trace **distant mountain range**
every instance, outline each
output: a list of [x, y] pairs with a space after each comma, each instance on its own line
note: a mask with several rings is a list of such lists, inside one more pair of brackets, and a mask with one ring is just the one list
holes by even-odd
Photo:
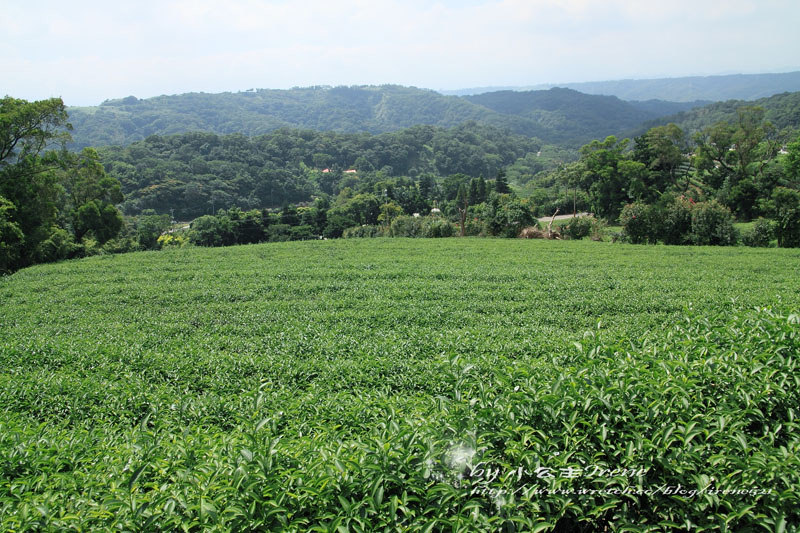
[[257, 135], [287, 127], [319, 131], [385, 133], [420, 124], [451, 127], [470, 121], [501, 128], [514, 133], [537, 138], [544, 143], [577, 146], [596, 138], [631, 130], [646, 121], [693, 108], [706, 102], [679, 103], [658, 101], [626, 102], [611, 96], [587, 95], [571, 89], [556, 88], [544, 91], [513, 92], [505, 91], [466, 97], [448, 96], [429, 90], [391, 85], [379, 86], [297, 88], [288, 90], [260, 90], [220, 94], [192, 93], [143, 99], [132, 97], [106, 101], [99, 106], [69, 108], [70, 120], [74, 127], [74, 147], [113, 145], [126, 145], [154, 134], [161, 135], [199, 131], [221, 134], [238, 133]]
[[647, 100], [656, 99], [677, 102], [691, 102], [701, 100], [711, 101], [740, 100], [754, 100], [771, 96], [779, 93], [800, 91], [800, 71], [785, 73], [720, 75], [722, 76], [702, 76], [654, 79], [634, 79], [610, 81], [549, 84], [515, 87], [489, 87], [469, 88], [440, 92], [447, 95], [465, 96], [505, 90], [525, 91], [534, 90], [545, 90], [554, 87], [570, 88], [586, 94], [615, 96], [624, 100]]
[[[387, 133], [418, 125], [429, 125], [449, 128], [471, 121], [537, 139], [542, 143], [572, 148], [609, 135], [628, 136], [651, 125], [672, 121], [690, 132], [734, 116], [737, 107], [750, 103], [768, 107], [768, 118], [780, 127], [800, 127], [796, 102], [800, 89], [800, 72], [781, 74], [743, 75], [569, 84], [565, 87], [522, 91], [504, 90], [459, 96], [442, 94], [431, 90], [394, 85], [335, 87], [322, 86], [281, 90], [260, 89], [234, 93], [191, 93], [142, 99], [133, 96], [104, 102], [99, 106], [69, 108], [70, 119], [74, 127], [74, 148], [89, 146], [126, 145], [154, 134], [164, 135], [200, 131], [221, 134], [240, 133], [250, 136], [268, 133], [281, 128], [289, 128], [348, 133]], [[608, 92], [614, 95], [593, 94], [589, 92]]]

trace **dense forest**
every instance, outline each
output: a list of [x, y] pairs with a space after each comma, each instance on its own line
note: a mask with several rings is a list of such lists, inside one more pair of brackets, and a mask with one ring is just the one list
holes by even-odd
[[[150, 208], [162, 213], [172, 211], [177, 219], [184, 220], [234, 206], [245, 208], [277, 208], [290, 203], [310, 202], [315, 195], [337, 195], [345, 187], [353, 187], [367, 176], [396, 177], [403, 176], [418, 181], [424, 177], [462, 174], [471, 177], [493, 178], [503, 169], [529, 154], [538, 154], [542, 147], [538, 141], [472, 122], [448, 129], [431, 126], [417, 126], [397, 132], [377, 135], [316, 132], [309, 130], [282, 129], [262, 136], [249, 137], [239, 134], [221, 136], [211, 133], [190, 133], [171, 136], [153, 136], [125, 147], [106, 147], [99, 150], [108, 172], [120, 180], [126, 199], [123, 205], [125, 212], [133, 215]], [[537, 169], [542, 170], [555, 163], [542, 156]]]
[[777, 94], [750, 102], [739, 100], [732, 100], [713, 103], [705, 106], [671, 115], [647, 122], [639, 129], [637, 133], [642, 133], [652, 127], [674, 123], [688, 133], [695, 133], [720, 122], [735, 122], [737, 118], [737, 113], [740, 108], [747, 106], [756, 106], [765, 109], [765, 117], [776, 129], [791, 131], [800, 127], [800, 92]]
[[[630, 104], [611, 97], [589, 97], [564, 88], [543, 92], [493, 93], [467, 98], [448, 98], [423, 90], [430, 105], [414, 108], [416, 89], [389, 87], [254, 91], [233, 95], [187, 95], [140, 101], [132, 97], [108, 102], [93, 111], [95, 115], [128, 116], [135, 137], [137, 115], [146, 124], [168, 128], [205, 127], [206, 123], [183, 124], [182, 117], [203, 117], [233, 133], [195, 132], [153, 135], [127, 144], [74, 149], [84, 115], [70, 112], [58, 98], [34, 103], [7, 97], [0, 102], [0, 271], [11, 271], [30, 264], [99, 253], [153, 248], [186, 242], [188, 236], [168, 233], [175, 221], [194, 221], [187, 240], [197, 244], [213, 245], [308, 238], [381, 235], [442, 237], [454, 234], [516, 237], [539, 216], [590, 210], [598, 219], [569, 225], [566, 233], [574, 238], [598, 234], [604, 223], [623, 225], [618, 238], [632, 242], [663, 242], [673, 244], [732, 244], [740, 242], [731, 222], [756, 220], [757, 235], [744, 240], [753, 244], [800, 245], [800, 141], [796, 140], [800, 116], [800, 93], [774, 95], [745, 106], [743, 102], [722, 102], [672, 116], [630, 136], [602, 135], [576, 146], [576, 140], [598, 132], [623, 128], [672, 105], [658, 102]], [[289, 94], [298, 99], [283, 115], [310, 118], [304, 103], [309, 94], [320, 100], [318, 110], [340, 103], [314, 119], [317, 130], [286, 127], [248, 115], [262, 133], [251, 136], [236, 130], [241, 124], [237, 99], [272, 99], [274, 107]], [[513, 121], [548, 131], [568, 131], [569, 140], [558, 144], [515, 132]], [[324, 131], [326, 127], [359, 128], [371, 123], [394, 129], [386, 133]], [[425, 124], [396, 129], [399, 124], [421, 120], [424, 115], [459, 123], [448, 127]], [[485, 120], [461, 120], [457, 109], [479, 110]], [[175, 115], [167, 109], [177, 100], [187, 113]], [[220, 96], [231, 108], [202, 104]], [[499, 117], [512, 121], [491, 125]], [[146, 113], [129, 111], [140, 106]]]
[[447, 96], [428, 90], [390, 85], [380, 86], [298, 88], [289, 90], [262, 90], [216, 94], [193, 93], [144, 99], [133, 97], [107, 101], [96, 107], [70, 108], [70, 119], [75, 128], [73, 146], [79, 149], [86, 146], [123, 145], [151, 136], [200, 131], [222, 134], [240, 133], [251, 137], [285, 127], [322, 131], [384, 133], [419, 125], [432, 125], [448, 128], [472, 121], [540, 139], [543, 143], [567, 145], [576, 148], [594, 138], [621, 133], [637, 127], [643, 122], [690, 108], [696, 105], [664, 102], [628, 103], [612, 97], [586, 95], [568, 89], [487, 95], [474, 99]]

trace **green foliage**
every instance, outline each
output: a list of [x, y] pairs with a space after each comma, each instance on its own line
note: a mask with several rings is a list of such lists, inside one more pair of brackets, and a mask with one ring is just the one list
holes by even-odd
[[686, 155], [688, 148], [688, 142], [684, 133], [679, 127], [674, 124], [652, 128], [643, 135], [635, 139], [635, 145], [633, 159], [645, 165], [648, 171], [645, 175], [641, 175], [629, 188], [634, 192], [633, 197], [641, 201], [652, 202], [657, 201], [661, 193], [671, 187], [678, 187], [680, 179], [685, 178], [688, 167]]
[[775, 233], [780, 247], [800, 247], [800, 191], [795, 190], [782, 187], [775, 188], [772, 198], [772, 203], [774, 207]]
[[57, 261], [79, 257], [83, 255], [83, 248], [80, 244], [76, 243], [72, 235], [62, 228], [54, 226], [48, 229], [47, 238], [38, 244], [33, 256], [33, 261], [40, 263], [44, 263]]
[[800, 341], [796, 250], [607, 246], [596, 243], [481, 239], [352, 241], [281, 243], [213, 249], [191, 247], [117, 257], [99, 256], [75, 262], [35, 266], [0, 280], [3, 326], [0, 331], [0, 521], [8, 531], [336, 531], [497, 531], [703, 530], [707, 531], [788, 530], [800, 521], [796, 502], [800, 484], [800, 383], [797, 370]]
[[[690, 106], [674, 105], [647, 105], [623, 101], [615, 97], [582, 94], [573, 90], [558, 88], [540, 91], [499, 91], [461, 98], [416, 88], [385, 85], [384, 86], [316, 87], [215, 94], [194, 93], [133, 100], [127, 99], [108, 101], [97, 107], [70, 108], [71, 119], [76, 128], [75, 143], [77, 147], [91, 146], [124, 145], [145, 139], [151, 134], [166, 135], [198, 131], [223, 134], [235, 131], [250, 136], [262, 135], [284, 127], [321, 131], [387, 133], [419, 125], [428, 125], [449, 128], [471, 121], [543, 140], [550, 144], [578, 146], [592, 139], [631, 130], [642, 123]], [[369, 157], [352, 160], [359, 172], [381, 169]], [[315, 166], [329, 167], [333, 165], [331, 152], [321, 149], [316, 152]]]
[[755, 221], [750, 229], [742, 234], [742, 240], [743, 244], [753, 247], [768, 247], [773, 239], [775, 234], [775, 225], [771, 220], [760, 218]]
[[65, 144], [70, 138], [66, 111], [63, 102], [57, 98], [33, 102], [7, 97], [0, 99], [0, 198], [4, 199], [2, 219], [4, 238], [0, 263], [2, 270], [13, 270], [32, 263], [41, 255], [36, 251], [52, 235], [51, 228], [57, 223], [61, 192], [57, 171], [62, 168], [67, 159], [66, 154], [52, 149]]
[[437, 217], [427, 217], [422, 221], [421, 232], [421, 236], [427, 238], [441, 238], [452, 237], [457, 234], [456, 229], [452, 223]]
[[549, 143], [579, 145], [592, 139], [625, 132], [637, 127], [644, 122], [664, 114], [663, 110], [650, 110], [631, 102], [626, 102], [614, 96], [589, 95], [571, 89], [553, 88], [548, 90], [530, 91], [497, 91], [464, 97], [469, 101], [506, 115], [518, 117], [539, 124], [542, 131], [530, 132]]
[[16, 209], [13, 203], [0, 196], [0, 275], [9, 272], [13, 266], [18, 262], [23, 248], [24, 240], [24, 235], [14, 219], [14, 213]]
[[230, 234], [230, 225], [226, 223], [223, 218], [212, 215], [205, 215], [194, 220], [191, 225], [188, 236], [190, 243], [201, 246], [222, 246], [228, 244], [232, 244], [233, 240]]
[[623, 228], [625, 236], [633, 244], [653, 243], [657, 242], [659, 231], [659, 227], [657, 215], [657, 209], [653, 206], [639, 202], [635, 202], [624, 206], [619, 217], [619, 221]]
[[172, 234], [168, 234], [160, 235], [157, 240], [157, 246], [162, 249], [173, 248], [179, 248], [187, 245], [191, 241], [187, 235], [179, 233], [174, 233]]
[[356, 226], [345, 230], [342, 235], [344, 239], [353, 238], [373, 238], [385, 236], [385, 228], [381, 226], [371, 225], [364, 225], [362, 226]]
[[421, 217], [408, 216], [404, 215], [393, 219], [389, 231], [389, 236], [394, 237], [423, 237], [423, 232], [422, 228], [425, 218]]
[[733, 225], [733, 218], [729, 209], [714, 200], [707, 202], [695, 202], [684, 197], [678, 197], [671, 202], [650, 205], [639, 202], [627, 205], [623, 209], [619, 219], [624, 229], [625, 236], [634, 244], [663, 242], [667, 244], [725, 245], [735, 245], [738, 241], [738, 235]]
[[60, 98], [31, 102], [6, 96], [0, 100], [0, 172], [21, 164], [31, 157], [37, 157], [50, 147], [68, 142], [72, 139], [68, 131], [72, 129], [69, 123], [66, 108]]
[[694, 245], [735, 245], [738, 240], [738, 235], [733, 225], [733, 216], [728, 208], [720, 204], [715, 199], [708, 202], [701, 202], [694, 205], [692, 209], [691, 232], [691, 240]]
[[800, 136], [795, 141], [788, 144], [787, 146], [786, 155], [783, 161], [787, 178], [796, 185], [800, 185]]
[[7, 97], [0, 100], [0, 196], [8, 205], [0, 219], [9, 235], [19, 232], [23, 236], [11, 245], [12, 236], [4, 237], [0, 244], [0, 270], [11, 270], [43, 260], [54, 260], [74, 255], [60, 232], [53, 232], [55, 227], [72, 230], [76, 241], [81, 241], [87, 234], [96, 242], [82, 246], [81, 254], [94, 254], [98, 246], [117, 236], [124, 225], [122, 217], [114, 205], [123, 201], [119, 182], [106, 174], [95, 150], [87, 148], [77, 155], [66, 152], [64, 148], [70, 138], [66, 109], [60, 98], [31, 102]]
[[587, 190], [590, 198], [593, 212], [597, 215], [604, 218], [616, 219], [619, 215], [623, 205], [630, 198], [629, 189], [632, 183], [643, 181], [647, 173], [647, 168], [643, 163], [627, 159], [623, 153], [628, 145], [629, 139], [618, 140], [613, 136], [609, 136], [603, 141], [596, 140], [581, 148], [581, 161], [583, 165], [583, 174], [581, 178], [582, 187]]
[[512, 195], [494, 193], [479, 216], [480, 216], [488, 230], [489, 235], [513, 238], [517, 237], [523, 229], [536, 223], [529, 202]]
[[[284, 129], [263, 136], [248, 138], [238, 134], [222, 136], [206, 133], [191, 133], [166, 137], [152, 136], [126, 147], [102, 148], [100, 154], [108, 172], [120, 180], [126, 199], [123, 207], [126, 214], [135, 215], [145, 209], [153, 209], [160, 213], [174, 212], [177, 219], [186, 220], [236, 206], [246, 209], [282, 207], [291, 204], [310, 203], [314, 196], [329, 195], [335, 197], [349, 187], [357, 193], [374, 195], [382, 206], [384, 193], [408, 214], [430, 211], [432, 200], [441, 199], [434, 176], [464, 175], [465, 184], [476, 177], [476, 189], [480, 186], [479, 176], [496, 175], [502, 168], [540, 147], [540, 142], [486, 126], [469, 123], [449, 130], [427, 126], [419, 126], [384, 135], [327, 133]], [[367, 159], [372, 167], [386, 170], [374, 172], [345, 173], [357, 159]], [[457, 187], [452, 193], [446, 188], [446, 200], [455, 198]], [[326, 167], [315, 166], [323, 152]], [[419, 186], [405, 175], [419, 180]]]
[[665, 197], [660, 201], [656, 208], [660, 211], [655, 216], [659, 226], [657, 238], [661, 239], [665, 244], [672, 245], [682, 245], [691, 243], [692, 221], [692, 213], [693, 209], [696, 204], [692, 199], [682, 195], [673, 198], [671, 202], [669, 197]]
[[160, 236], [170, 229], [171, 223], [169, 215], [158, 215], [152, 212], [144, 213], [136, 219], [136, 231], [139, 243], [143, 249], [154, 249], [158, 248], [158, 240]]
[[596, 223], [596, 218], [585, 216], [572, 218], [569, 222], [561, 227], [561, 233], [571, 239], [579, 240], [592, 235], [592, 230]]
[[743, 107], [758, 107], [764, 109], [765, 113], [764, 118], [775, 126], [778, 130], [791, 129], [797, 129], [800, 124], [800, 92], [784, 92], [777, 94], [771, 91], [773, 95], [757, 99], [729, 100], [712, 103], [705, 106], [663, 117], [651, 122], [645, 123], [644, 128], [673, 123], [690, 135], [704, 130], [722, 122], [732, 124], [738, 121], [738, 110]]

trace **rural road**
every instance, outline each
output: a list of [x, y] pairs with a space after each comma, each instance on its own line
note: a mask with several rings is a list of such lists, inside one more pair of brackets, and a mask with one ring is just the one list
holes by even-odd
[[[566, 215], [558, 215], [554, 217], [549, 216], [539, 217], [537, 218], [542, 221], [559, 220], [563, 220], [573, 218], [572, 214], [568, 214]], [[589, 216], [592, 214], [585, 212], [581, 212], [573, 216], [577, 217]]]

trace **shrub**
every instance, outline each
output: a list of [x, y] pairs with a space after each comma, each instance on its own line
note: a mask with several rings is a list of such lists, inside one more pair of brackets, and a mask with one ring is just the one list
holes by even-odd
[[189, 231], [189, 239], [193, 244], [201, 246], [221, 246], [225, 244], [225, 229], [217, 216], [211, 215], [204, 215], [194, 220], [191, 224], [191, 228]]
[[742, 235], [742, 241], [745, 245], [753, 247], [768, 247], [774, 236], [774, 223], [768, 219], [760, 218], [755, 221], [755, 222], [750, 230], [746, 232]]
[[589, 236], [592, 232], [595, 218], [591, 217], [575, 217], [568, 223], [562, 227], [562, 233], [570, 239], [579, 240]]
[[465, 236], [486, 236], [488, 231], [485, 222], [479, 218], [475, 217], [469, 218], [469, 216], [465, 222]]
[[159, 236], [157, 242], [160, 248], [179, 248], [184, 246], [189, 243], [189, 237], [184, 234], [176, 233], [168, 234], [170, 233]]
[[269, 242], [283, 242], [292, 240], [291, 230], [292, 226], [291, 225], [280, 223], [270, 225], [267, 231], [267, 237]]
[[357, 226], [346, 229], [343, 233], [343, 238], [371, 238], [384, 236], [384, 230], [380, 226], [370, 225], [365, 225], [361, 226]]
[[34, 254], [35, 262], [50, 262], [82, 256], [84, 248], [82, 245], [75, 243], [72, 235], [62, 228], [53, 227], [48, 238], [39, 244]]
[[422, 236], [428, 238], [438, 238], [451, 237], [455, 235], [456, 231], [453, 225], [446, 220], [435, 218], [429, 218], [423, 222], [422, 229]]
[[702, 245], [734, 245], [737, 241], [737, 233], [733, 225], [733, 218], [730, 210], [715, 200], [695, 204], [692, 209], [691, 234], [691, 240], [693, 244]]
[[660, 229], [659, 234], [660, 238], [665, 244], [676, 245], [680, 245], [689, 244], [691, 240], [692, 224], [692, 210], [695, 204], [692, 200], [682, 196], [676, 198], [671, 202], [659, 209]]
[[314, 232], [314, 228], [310, 225], [305, 224], [305, 225], [292, 226], [290, 229], [290, 240], [309, 240], [316, 239], [317, 237]]
[[624, 234], [631, 243], [638, 244], [650, 242], [655, 243], [658, 239], [658, 225], [654, 218], [655, 209], [651, 206], [640, 202], [635, 203], [624, 206], [620, 215], [619, 220], [623, 227]]
[[132, 237], [117, 237], [106, 242], [102, 247], [104, 253], [111, 254], [131, 252], [141, 250], [143, 248], [137, 239]]
[[777, 187], [773, 193], [772, 198], [775, 208], [775, 221], [776, 219], [775, 232], [779, 247], [800, 247], [800, 191], [795, 190], [782, 187]]
[[592, 240], [597, 241], [603, 241], [607, 228], [606, 220], [591, 217], [592, 226], [590, 235]]
[[421, 217], [404, 216], [399, 216], [392, 220], [389, 230], [389, 236], [394, 237], [422, 237], [422, 226], [425, 218]]

